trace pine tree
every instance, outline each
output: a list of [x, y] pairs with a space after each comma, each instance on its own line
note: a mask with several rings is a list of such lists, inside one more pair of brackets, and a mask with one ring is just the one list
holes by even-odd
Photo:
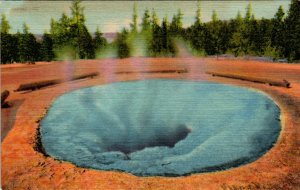
[[254, 35], [256, 35], [257, 31], [256, 32], [258, 26], [254, 16], [252, 13], [252, 7], [250, 3], [246, 8], [246, 13], [244, 18], [243, 20], [239, 11], [238, 14], [235, 20], [235, 30], [230, 41], [231, 51], [233, 52], [235, 56], [242, 55], [255, 54], [256, 50], [255, 49], [255, 40], [258, 38]]
[[244, 54], [244, 44], [248, 43], [248, 40], [244, 38], [243, 33], [245, 29], [245, 25], [244, 20], [243, 20], [240, 12], [239, 11], [234, 21], [234, 25], [233, 23], [235, 29], [233, 32], [232, 38], [230, 40], [230, 48], [234, 55], [237, 56]]
[[162, 49], [167, 52], [169, 44], [168, 45], [169, 41], [169, 25], [167, 17], [165, 17], [162, 22], [161, 29]]
[[161, 40], [161, 49], [162, 51], [160, 53], [165, 56], [174, 56], [176, 52], [174, 43], [170, 34], [170, 24], [167, 17], [165, 17], [162, 22], [161, 27], [160, 42]]
[[183, 14], [180, 8], [177, 13], [177, 20], [176, 25], [177, 25], [179, 30], [182, 30], [183, 28]]
[[263, 52], [264, 48], [263, 44], [265, 43], [263, 41], [265, 33], [264, 35], [263, 31], [267, 28], [262, 28], [260, 27], [262, 22], [259, 21], [255, 19], [254, 15], [252, 15], [250, 21], [246, 23], [245, 22], [244, 34], [244, 38], [248, 39], [247, 40], [247, 44], [244, 45], [245, 48], [243, 53], [248, 54], [261, 56]]
[[220, 54], [221, 52], [221, 32], [223, 32], [219, 29], [221, 29], [221, 22], [218, 18], [217, 14], [214, 10], [212, 16], [212, 21], [208, 23], [205, 24], [205, 47], [204, 45], [205, 50], [209, 55]]
[[212, 22], [216, 23], [217, 22], [219, 21], [217, 14], [215, 10], [213, 10], [212, 18]]
[[84, 25], [85, 20], [84, 11], [84, 7], [81, 6], [81, 0], [75, 0], [72, 2], [72, 6], [70, 7], [73, 21], [73, 24], [80, 25]]
[[47, 33], [44, 33], [42, 38], [41, 51], [41, 57], [43, 61], [48, 61], [48, 62], [53, 60], [55, 56], [53, 50], [53, 41], [51, 35]]
[[150, 49], [151, 53], [151, 55], [156, 56], [174, 56], [176, 52], [175, 45], [170, 34], [170, 24], [168, 21], [167, 17], [163, 18], [163, 20], [160, 27], [158, 24], [158, 20], [154, 11], [152, 17], [152, 38], [149, 49]]
[[123, 29], [122, 32], [117, 34], [116, 44], [117, 44], [118, 49], [117, 54], [118, 52], [118, 57], [122, 59], [123, 58], [131, 57], [130, 56], [130, 49], [129, 45], [128, 45], [126, 40], [128, 36], [129, 33], [128, 32], [126, 29]]
[[4, 14], [2, 14], [1, 21], [1, 33], [4, 34], [8, 34], [11, 27], [10, 26], [6, 18], [6, 15]]
[[239, 10], [236, 17], [236, 21], [238, 24], [242, 24], [243, 20], [242, 16], [240, 11]]
[[79, 58], [82, 59], [91, 59], [95, 58], [95, 50], [93, 45], [93, 41], [92, 37], [89, 32], [85, 25], [82, 25], [80, 29], [80, 32], [78, 38], [79, 42], [78, 40]]
[[23, 34], [29, 34], [29, 27], [25, 22], [23, 25]]
[[285, 20], [285, 39], [286, 37], [285, 46], [285, 52], [286, 58], [287, 56], [290, 61], [296, 60], [300, 60], [300, 18], [300, 1], [298, 0], [292, 0], [288, 14]]
[[[1, 39], [1, 63], [5, 64], [7, 63], [11, 63], [14, 61], [16, 61], [14, 57], [14, 52], [17, 52], [18, 45], [14, 44], [14, 36], [10, 34], [9, 35], [10, 26], [4, 14], [2, 14], [1, 21]], [[15, 45], [17, 46], [14, 46]]]
[[93, 51], [91, 45], [92, 38], [88, 32], [86, 27], [85, 24], [84, 7], [81, 6], [81, 2], [80, 0], [76, 0], [72, 2], [72, 6], [70, 7], [72, 16], [70, 24], [71, 30], [71, 34], [75, 35], [71, 41], [71, 42], [76, 49], [77, 54], [78, 54], [80, 59], [88, 58], [87, 57], [91, 53], [87, 51]]
[[131, 25], [130, 23], [131, 29], [131, 31], [135, 33], [138, 31], [138, 22], [137, 24], [138, 20], [137, 22], [138, 17], [137, 10], [137, 5], [138, 4], [134, 3], [133, 12], [133, 16], [132, 20], [133, 18]]
[[144, 13], [144, 17], [143, 15], [141, 26], [142, 26], [142, 31], [146, 31], [150, 30], [151, 26], [151, 22], [149, 10], [147, 8]]
[[156, 56], [160, 51], [161, 53], [161, 48], [162, 48], [160, 44], [161, 44], [161, 40], [160, 42], [161, 36], [161, 29], [159, 25], [159, 20], [156, 13], [154, 9], [152, 10], [151, 23], [152, 28], [151, 26], [152, 32], [151, 30], [152, 36], [149, 47], [151, 53], [150, 54], [154, 56]]
[[244, 17], [245, 22], [249, 22], [251, 20], [252, 12], [252, 4], [251, 6], [250, 2], [246, 8], [246, 10], [245, 19]]
[[69, 18], [64, 12], [61, 17], [58, 21], [56, 21], [53, 19], [51, 19], [51, 25], [50, 32], [53, 39], [55, 49], [59, 50], [65, 46], [69, 46], [74, 45], [74, 39], [77, 33], [77, 27], [73, 24], [72, 26], [71, 23], [71, 18]]
[[250, 2], [246, 8], [246, 13], [244, 19], [244, 23], [242, 29], [242, 35], [244, 39], [244, 44], [243, 42], [242, 47], [244, 54], [252, 54], [253, 47], [253, 43], [254, 43], [252, 40], [251, 34], [253, 34], [256, 32], [252, 33], [253, 29], [253, 26], [254, 28], [256, 23], [254, 15], [252, 13], [252, 6]]
[[20, 61], [22, 62], [26, 62], [33, 63], [39, 59], [40, 55], [38, 54], [39, 50], [39, 44], [37, 43], [35, 38], [33, 34], [29, 32], [29, 28], [24, 22], [23, 27], [23, 33], [19, 35], [19, 51]]
[[224, 22], [220, 22], [219, 38], [219, 52], [222, 53], [226, 53], [228, 49], [229, 51], [230, 45], [230, 40], [232, 36], [233, 32], [233, 28], [231, 26], [231, 21], [222, 21]]
[[151, 23], [153, 28], [159, 26], [159, 19], [154, 9], [152, 11]]
[[275, 20], [279, 22], [283, 22], [284, 21], [284, 17], [285, 13], [283, 7], [284, 6], [280, 6], [278, 9], [278, 10], [274, 17], [275, 17]]
[[262, 18], [258, 23], [258, 27], [256, 31], [254, 28], [253, 33], [256, 33], [256, 39], [254, 47], [255, 47], [256, 55], [262, 56], [267, 48], [271, 44], [272, 26], [271, 20]]
[[280, 56], [282, 57], [284, 53], [284, 40], [285, 42], [284, 35], [284, 17], [285, 13], [283, 8], [281, 5], [278, 9], [277, 13], [275, 14], [273, 19], [272, 20], [272, 30], [271, 41], [270, 46], [275, 48], [279, 55]]
[[2, 64], [11, 63], [13, 62], [11, 53], [13, 52], [13, 47], [9, 44], [11, 44], [11, 40], [12, 36], [9, 34], [5, 33], [1, 33], [1, 62]]
[[195, 24], [193, 25], [200, 25], [202, 23], [201, 18], [201, 8], [200, 1], [198, 0], [197, 3], [197, 8], [195, 20]]
[[101, 32], [98, 27], [97, 27], [93, 41], [94, 46], [95, 50], [100, 50], [104, 48], [107, 44], [107, 42], [106, 38], [103, 37], [103, 33], [101, 33]]
[[196, 12], [195, 21], [193, 25], [186, 30], [187, 36], [189, 39], [194, 49], [195, 48], [198, 52], [202, 52], [204, 51], [205, 37], [205, 29], [201, 20], [201, 12], [200, 1], [198, 1], [197, 4], [197, 8]]
[[180, 9], [179, 9], [176, 15], [174, 15], [172, 21], [170, 25], [170, 30], [171, 34], [175, 36], [177, 35], [181, 35], [183, 30], [183, 22], [182, 24], [183, 15]]
[[85, 21], [84, 8], [81, 4], [81, 0], [74, 0], [70, 8], [71, 12], [71, 17], [68, 17], [64, 12], [61, 17], [58, 21], [51, 19], [51, 27], [50, 32], [53, 39], [53, 46], [56, 51], [60, 51], [66, 47], [74, 49], [75, 55], [78, 55], [80, 59], [89, 58], [93, 58], [95, 54], [95, 50], [93, 40], [86, 26], [85, 25]]

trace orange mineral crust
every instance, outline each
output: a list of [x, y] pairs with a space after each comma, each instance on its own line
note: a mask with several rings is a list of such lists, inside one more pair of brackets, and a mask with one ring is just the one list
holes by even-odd
[[[88, 189], [185, 189], [189, 190], [196, 189], [300, 189], [300, 65], [292, 64], [267, 63], [249, 60], [206, 58], [186, 57], [177, 58], [138, 58], [67, 61], [61, 61], [46, 63], [38, 63], [34, 65], [24, 65], [18, 64], [1, 66], [1, 90], [10, 90], [10, 95], [7, 100], [13, 106], [1, 109], [2, 155], [1, 165], [2, 173], [1, 177], [2, 189]], [[281, 109], [281, 115], [282, 129], [278, 140], [272, 149], [256, 161], [236, 168], [216, 172], [195, 174], [181, 177], [139, 177], [126, 173], [111, 171], [102, 171], [76, 167], [74, 164], [57, 160], [46, 156], [39, 151], [38, 144], [38, 137], [39, 121], [56, 98], [61, 95], [75, 89], [121, 81], [150, 79], [151, 78], [172, 78], [185, 80], [208, 81], [229, 84], [262, 91], [269, 95]], [[206, 72], [216, 72], [226, 74], [232, 74], [256, 78], [262, 78], [270, 80], [286, 80], [291, 83], [291, 88], [272, 86], [265, 84], [223, 77], [213, 76]], [[17, 92], [12, 91], [18, 88], [20, 84], [52, 79], [60, 79], [64, 82], [33, 91]], [[70, 81], [72, 76], [85, 74], [99, 71], [99, 76], [78, 80]]]

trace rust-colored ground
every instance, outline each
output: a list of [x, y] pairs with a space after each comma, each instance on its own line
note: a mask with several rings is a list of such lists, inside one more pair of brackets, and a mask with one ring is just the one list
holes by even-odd
[[[10, 90], [11, 94], [8, 99], [14, 105], [11, 109], [1, 109], [2, 114], [1, 118], [2, 144], [2, 173], [1, 177], [3, 189], [73, 189], [163, 189], [198, 189], [285, 189], [300, 189], [300, 65], [279, 64], [237, 60], [219, 60], [211, 58], [199, 58], [184, 57], [180, 58], [131, 58], [122, 60], [112, 59], [66, 62], [40, 63], [36, 65], [18, 66], [7, 66], [1, 67], [2, 90], [6, 89]], [[58, 96], [71, 90], [83, 87], [127, 80], [142, 80], [149, 78], [176, 78], [190, 80], [206, 80], [254, 88], [265, 92], [270, 95], [279, 106], [282, 114], [282, 130], [278, 141], [271, 150], [255, 162], [237, 168], [216, 172], [199, 174], [183, 177], [138, 177], [125, 173], [93, 170], [75, 167], [72, 163], [57, 161], [50, 157], [46, 157], [35, 150], [38, 127], [37, 120], [42, 117], [45, 111]], [[69, 79], [73, 74], [81, 74], [96, 71], [100, 72], [100, 76], [95, 78], [63, 83], [32, 92], [12, 92], [19, 84], [41, 80], [61, 78]], [[210, 71], [235, 74], [272, 79], [285, 79], [291, 82], [291, 89], [225, 78], [215, 77], [205, 74], [206, 71]], [[120, 71], [139, 71], [177, 69], [186, 69], [190, 72], [186, 73], [148, 73], [113, 74]]]

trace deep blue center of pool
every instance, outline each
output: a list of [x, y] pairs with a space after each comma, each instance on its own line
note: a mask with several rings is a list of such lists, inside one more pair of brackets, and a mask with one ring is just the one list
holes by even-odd
[[47, 154], [57, 159], [68, 161], [78, 166], [103, 170], [116, 170], [128, 172], [140, 176], [177, 176], [200, 172], [206, 172], [226, 169], [254, 161], [270, 149], [276, 141], [280, 131], [279, 109], [274, 102], [262, 93], [238, 87], [213, 83], [158, 79], [151, 80], [128, 82], [122, 82], [76, 90], [61, 96], [55, 100], [48, 113], [41, 123], [41, 140]]

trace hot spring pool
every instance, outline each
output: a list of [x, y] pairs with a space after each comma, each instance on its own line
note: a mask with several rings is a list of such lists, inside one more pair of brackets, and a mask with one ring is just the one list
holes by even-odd
[[213, 171], [231, 168], [256, 160], [272, 147], [276, 141], [280, 131], [279, 109], [274, 102], [265, 95], [256, 91], [232, 86], [212, 83], [157, 79], [141, 81], [115, 83], [101, 86], [79, 89], [63, 95], [56, 99], [41, 123], [40, 131], [42, 144], [47, 154], [57, 159], [68, 161], [78, 166], [103, 170], [116, 170], [128, 172], [140, 176], [174, 176], [187, 175], [192, 173]]

